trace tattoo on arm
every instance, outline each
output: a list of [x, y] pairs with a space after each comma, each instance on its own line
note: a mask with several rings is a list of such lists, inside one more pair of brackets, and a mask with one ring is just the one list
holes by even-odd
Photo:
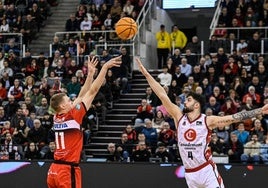
[[255, 117], [255, 116], [260, 114], [262, 113], [262, 109], [260, 108], [257, 109], [249, 111], [243, 111], [232, 115], [232, 117], [234, 120], [238, 120], [240, 121]]

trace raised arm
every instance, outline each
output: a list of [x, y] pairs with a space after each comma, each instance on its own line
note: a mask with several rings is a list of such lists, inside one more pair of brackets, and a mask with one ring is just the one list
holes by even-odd
[[112, 68], [113, 67], [120, 67], [121, 63], [122, 63], [121, 58], [121, 56], [119, 56], [114, 58], [113, 58], [107, 62], [103, 65], [100, 72], [97, 77], [93, 82], [91, 87], [90, 88], [86, 93], [86, 94], [82, 99], [82, 100], [86, 106], [86, 107], [88, 110], [92, 102], [99, 90], [104, 80], [108, 69]]
[[93, 80], [93, 76], [95, 72], [95, 69], [98, 63], [98, 61], [96, 57], [91, 58], [88, 62], [88, 74], [85, 82], [83, 86], [80, 91], [78, 96], [73, 103], [74, 106], [82, 101], [82, 98], [86, 95], [87, 91], [89, 91], [90, 88], [92, 84]]
[[161, 101], [164, 106], [169, 114], [173, 117], [176, 122], [181, 118], [182, 114], [182, 113], [178, 106], [177, 106], [173, 103], [172, 103], [163, 87], [155, 80], [145, 68], [139, 58], [136, 58], [136, 62], [141, 72], [146, 78], [150, 86], [155, 93]]
[[213, 129], [221, 126], [225, 126], [242, 121], [248, 119], [255, 117], [258, 115], [263, 114], [268, 114], [268, 104], [267, 104], [261, 108], [259, 108], [249, 111], [243, 111], [236, 113], [232, 115], [222, 116], [224, 117], [216, 116], [208, 116], [207, 119], [207, 123], [210, 129]]

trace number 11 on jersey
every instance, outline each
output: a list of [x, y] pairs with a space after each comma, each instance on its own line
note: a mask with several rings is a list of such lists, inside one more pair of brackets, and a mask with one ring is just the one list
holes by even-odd
[[55, 132], [55, 140], [57, 149], [65, 149], [64, 134], [64, 132]]

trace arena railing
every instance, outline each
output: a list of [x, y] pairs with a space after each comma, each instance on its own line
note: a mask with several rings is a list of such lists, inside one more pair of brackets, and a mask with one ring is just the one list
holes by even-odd
[[8, 40], [13, 39], [14, 39], [14, 45], [18, 47], [20, 57], [23, 53], [23, 35], [20, 33], [0, 33], [1, 38], [2, 36], [3, 42], [0, 43], [0, 45], [2, 48], [3, 50], [7, 44], [8, 46]]
[[[130, 53], [131, 57], [134, 57], [135, 53], [134, 43], [133, 39], [129, 40], [109, 40], [109, 37], [108, 37], [111, 33], [115, 33], [115, 30], [107, 30], [103, 31], [86, 31], [66, 32], [56, 32], [55, 35], [61, 39], [62, 39], [67, 35], [75, 35], [79, 38], [82, 38], [84, 34], [85, 35], [87, 34], [92, 35], [92, 34], [96, 35], [100, 34], [104, 35], [103, 39], [98, 41], [97, 40], [85, 41], [93, 43], [94, 49], [95, 47], [94, 51], [95, 55], [101, 55], [101, 51], [104, 49], [108, 50], [113, 49], [116, 47], [119, 47], [114, 50], [119, 50], [121, 46], [122, 47], [129, 47], [129, 55]], [[52, 44], [50, 44], [50, 56], [51, 58], [53, 53], [52, 48]], [[76, 57], [75, 57], [78, 63], [79, 57], [79, 52], [77, 51]], [[77, 48], [79, 45], [79, 43], [77, 43]], [[88, 55], [90, 55], [90, 52], [88, 52]]]

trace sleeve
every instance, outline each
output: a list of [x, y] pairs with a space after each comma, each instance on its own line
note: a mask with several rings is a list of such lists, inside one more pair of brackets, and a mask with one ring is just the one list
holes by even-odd
[[87, 111], [84, 103], [82, 102], [80, 103], [79, 103], [72, 109], [71, 113], [75, 121], [76, 120], [80, 125], [82, 122], [83, 118]]

